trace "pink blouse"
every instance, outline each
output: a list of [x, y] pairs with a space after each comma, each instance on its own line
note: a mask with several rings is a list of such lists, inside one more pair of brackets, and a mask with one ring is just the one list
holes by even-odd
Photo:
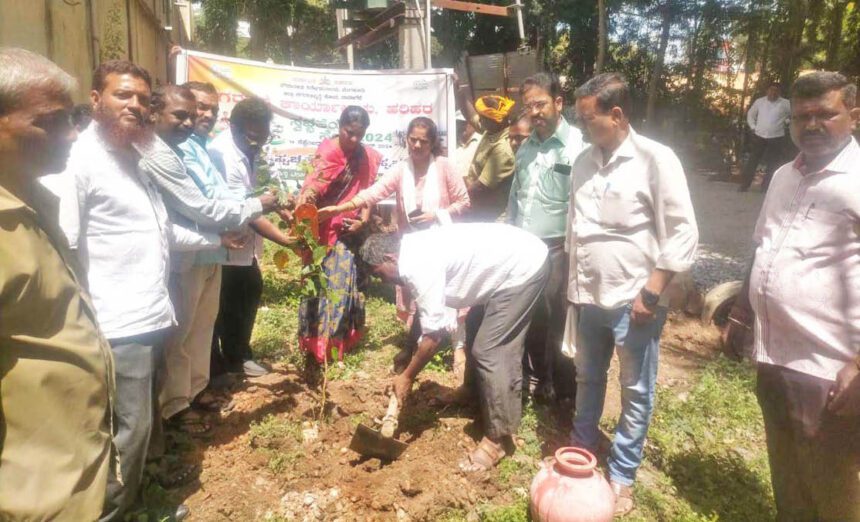
[[[470, 207], [470, 199], [463, 179], [445, 156], [436, 156], [434, 160], [439, 184], [439, 208], [422, 208], [422, 212], [434, 212], [438, 210], [445, 210], [454, 221]], [[360, 201], [360, 205], [369, 206], [376, 204], [396, 193], [397, 213], [399, 230], [404, 231], [408, 229], [408, 222], [400, 189], [402, 176], [409, 174], [405, 162], [401, 163], [371, 186], [358, 193], [355, 197]], [[422, 178], [416, 185], [416, 201], [421, 201], [424, 183]]]

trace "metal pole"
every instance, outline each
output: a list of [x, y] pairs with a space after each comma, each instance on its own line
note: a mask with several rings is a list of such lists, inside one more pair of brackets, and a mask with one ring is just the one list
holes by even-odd
[[523, 19], [523, 15], [522, 11], [523, 7], [521, 0], [515, 0], [515, 7], [517, 18], [519, 35], [521, 42], [525, 42], [524, 26]]
[[428, 69], [432, 68], [431, 61], [431, 0], [426, 0], [424, 13], [426, 30], [425, 47], [425, 68]]

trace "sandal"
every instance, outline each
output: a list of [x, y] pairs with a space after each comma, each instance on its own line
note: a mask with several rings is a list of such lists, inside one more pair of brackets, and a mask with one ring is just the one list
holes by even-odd
[[633, 510], [635, 506], [632, 494], [632, 488], [629, 486], [625, 486], [613, 481], [610, 483], [612, 489], [615, 494], [615, 505], [614, 516], [619, 517], [625, 516]]
[[484, 437], [473, 452], [468, 455], [466, 460], [461, 461], [459, 465], [461, 471], [465, 473], [470, 473], [485, 472], [490, 470], [494, 467], [506, 456], [506, 452], [501, 444], [497, 444]]
[[189, 408], [175, 415], [168, 421], [172, 428], [192, 436], [200, 436], [208, 434], [211, 430], [211, 426], [206, 422], [203, 416]]
[[191, 407], [196, 410], [211, 412], [217, 412], [221, 411], [225, 403], [224, 400], [206, 391], [204, 391], [195, 398], [191, 403]]
[[189, 464], [181, 463], [171, 469], [160, 472], [157, 479], [159, 484], [163, 488], [167, 490], [186, 485], [198, 479], [201, 469], [199, 465], [195, 464]]

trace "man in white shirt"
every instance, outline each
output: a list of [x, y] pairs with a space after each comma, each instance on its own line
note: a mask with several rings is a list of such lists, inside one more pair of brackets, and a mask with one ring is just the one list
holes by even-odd
[[450, 225], [403, 236], [378, 234], [369, 237], [359, 252], [374, 274], [388, 283], [406, 285], [415, 298], [421, 319], [422, 336], [407, 368], [394, 379], [393, 386], [400, 405], [404, 404], [417, 375], [434, 355], [442, 338], [456, 331], [456, 314], [451, 310], [472, 307], [469, 313], [482, 317], [479, 328], [471, 335], [467, 357], [467, 382], [477, 387], [484, 435], [477, 448], [459, 465], [465, 473], [492, 469], [514, 446], [511, 437], [516, 434], [521, 418], [522, 359], [525, 339], [532, 313], [547, 279], [547, 248], [538, 238], [520, 229], [502, 224], [451, 224]]
[[745, 288], [730, 314], [726, 342], [734, 348], [751, 328], [755, 334], [753, 356], [758, 364], [757, 395], [763, 413], [778, 520], [825, 520], [860, 521], [860, 147], [852, 135], [860, 119], [860, 109], [856, 105], [857, 88], [838, 72], [817, 72], [801, 76], [792, 87], [791, 137], [801, 152], [795, 161], [779, 168], [764, 202], [753, 237], [757, 246], [753, 265]]
[[752, 183], [759, 164], [764, 158], [766, 167], [764, 179], [762, 183], [762, 192], [766, 192], [774, 172], [783, 162], [786, 149], [785, 129], [790, 113], [790, 101], [781, 97], [779, 85], [774, 83], [768, 87], [766, 96], [757, 99], [750, 108], [747, 114], [747, 122], [753, 134], [751, 138], [750, 149], [750, 155], [742, 173], [742, 183], [739, 190], [743, 192], [748, 190]]
[[568, 401], [574, 397], [574, 368], [570, 358], [560, 356], [566, 316], [566, 284], [568, 276], [568, 257], [564, 249], [569, 203], [571, 167], [584, 148], [581, 131], [570, 125], [562, 115], [563, 99], [559, 80], [555, 75], [539, 73], [524, 80], [520, 90], [526, 115], [530, 117], [534, 130], [517, 151], [516, 166], [510, 191], [507, 214], [508, 222], [530, 232], [543, 240], [549, 249], [549, 279], [533, 318], [526, 342], [525, 370], [528, 377], [527, 387], [536, 399], [552, 402], [557, 398]]
[[698, 239], [696, 222], [683, 168], [671, 149], [636, 133], [629, 124], [630, 94], [628, 85], [622, 75], [608, 72], [594, 77], [576, 90], [576, 113], [592, 145], [579, 156], [573, 167], [569, 227], [570, 275], [567, 299], [578, 307], [579, 316], [575, 358], [577, 387], [575, 419], [572, 434], [573, 444], [596, 451], [600, 435], [598, 424], [602, 413], [609, 366], [614, 350], [619, 354], [622, 407], [608, 461], [608, 473], [616, 498], [616, 515], [624, 515], [633, 509], [631, 490], [639, 464], [653, 408], [660, 338], [667, 311], [661, 304], [661, 295], [675, 273], [687, 271], [693, 262]]
[[147, 151], [157, 149], [152, 143], [157, 139], [149, 128], [151, 81], [145, 70], [127, 61], [106, 61], [94, 73], [91, 96], [94, 107], [94, 121], [74, 144], [59, 195], [68, 210], [62, 218], [62, 228], [85, 269], [88, 284], [99, 323], [110, 344], [115, 363], [117, 397], [115, 403], [116, 431], [114, 442], [119, 454], [121, 482], [115, 472], [109, 477], [103, 520], [122, 520], [138, 494], [157, 406], [156, 388], [162, 363], [162, 346], [169, 329], [175, 325], [174, 312], [168, 293], [169, 253], [171, 248], [215, 248], [221, 244], [219, 234], [202, 234], [171, 224], [159, 192], [144, 168]]
[[[254, 361], [250, 345], [255, 320], [263, 289], [262, 275], [259, 268], [259, 260], [263, 254], [263, 237], [285, 246], [292, 244], [293, 240], [287, 237], [272, 223], [263, 216], [248, 223], [247, 231], [252, 235], [243, 248], [230, 251], [222, 269], [221, 303], [216, 324], [215, 336], [229, 371], [251, 377], [258, 377], [268, 373], [268, 369]], [[213, 162], [224, 178], [233, 196], [241, 200], [257, 189], [257, 158], [269, 137], [272, 112], [267, 103], [259, 98], [247, 98], [234, 106], [230, 116], [230, 129], [219, 134], [207, 147]]]

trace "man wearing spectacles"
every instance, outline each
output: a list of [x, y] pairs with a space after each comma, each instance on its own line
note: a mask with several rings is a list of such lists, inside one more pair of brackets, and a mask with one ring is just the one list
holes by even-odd
[[582, 132], [567, 123], [561, 113], [563, 102], [559, 80], [552, 74], [540, 73], [525, 79], [521, 88], [525, 116], [530, 118], [533, 130], [519, 148], [516, 157], [516, 168], [508, 200], [507, 217], [509, 223], [530, 232], [543, 240], [549, 250], [550, 275], [535, 312], [526, 340], [525, 374], [529, 379], [523, 381], [538, 399], [553, 401], [558, 393], [559, 398], [572, 398], [574, 390], [574, 373], [572, 360], [560, 356], [566, 313], [565, 291], [568, 272], [568, 260], [564, 248], [569, 200], [571, 166], [583, 148]]

